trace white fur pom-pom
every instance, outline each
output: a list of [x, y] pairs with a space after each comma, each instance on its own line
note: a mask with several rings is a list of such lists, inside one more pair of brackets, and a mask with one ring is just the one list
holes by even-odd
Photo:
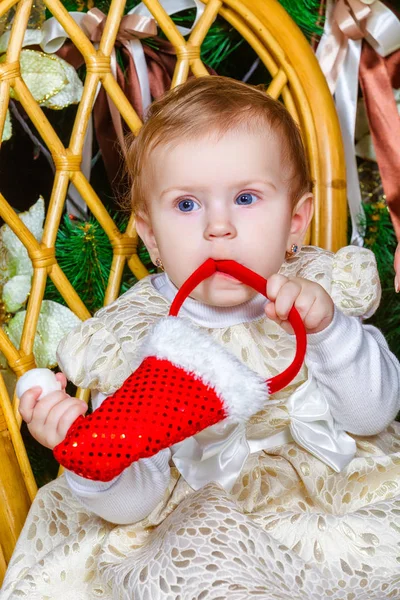
[[56, 378], [55, 374], [50, 370], [46, 368], [36, 368], [28, 371], [20, 377], [17, 383], [16, 393], [19, 399], [24, 392], [33, 387], [38, 386], [42, 388], [42, 392], [39, 398], [40, 399], [46, 395], [53, 391], [61, 390], [61, 383]]

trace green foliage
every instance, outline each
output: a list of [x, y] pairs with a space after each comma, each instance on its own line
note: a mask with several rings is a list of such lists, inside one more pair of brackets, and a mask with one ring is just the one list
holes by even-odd
[[400, 305], [399, 298], [394, 289], [394, 277], [393, 258], [397, 242], [384, 195], [379, 169], [376, 163], [368, 161], [360, 161], [358, 169], [364, 209], [363, 225], [365, 229], [364, 245], [375, 253], [382, 289], [382, 297], [379, 309], [369, 322], [379, 328], [384, 334], [393, 352], [400, 358]]
[[321, 0], [279, 0], [280, 4], [282, 5], [306, 36], [309, 38], [313, 35], [322, 35], [323, 29], [323, 18], [319, 13], [321, 4]]
[[383, 281], [393, 280], [394, 276], [393, 263], [393, 256], [397, 243], [395, 234], [386, 204], [383, 200], [364, 205], [366, 231], [365, 238], [365, 246], [371, 249], [374, 253], [376, 257], [380, 275]]
[[370, 322], [382, 330], [393, 352], [400, 358], [400, 305], [399, 298], [394, 289], [394, 278], [393, 257], [397, 242], [386, 204], [382, 198], [380, 200], [364, 205], [366, 224], [365, 246], [373, 251], [376, 258], [382, 286], [382, 300], [378, 310]]
[[[58, 233], [56, 244], [56, 257], [59, 265], [74, 288], [91, 313], [93, 313], [104, 305], [104, 298], [113, 257], [111, 244], [106, 234], [93, 216], [86, 222], [73, 219], [66, 215]], [[44, 298], [59, 302], [65, 305], [65, 302], [52, 282], [48, 280]], [[124, 293], [137, 281], [127, 266], [124, 272], [120, 293]], [[139, 250], [139, 256], [150, 272], [154, 270], [144, 246], [140, 243]], [[119, 218], [118, 226], [121, 231], [125, 231], [127, 223], [127, 217]]]

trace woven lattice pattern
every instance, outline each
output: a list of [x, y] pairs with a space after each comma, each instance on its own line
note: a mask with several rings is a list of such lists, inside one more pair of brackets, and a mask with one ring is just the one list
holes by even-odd
[[[5, 61], [0, 64], [0, 139], [5, 123], [10, 93], [12, 88], [51, 153], [56, 170], [41, 244], [37, 241], [4, 198], [0, 194], [0, 213], [2, 217], [27, 248], [34, 270], [32, 286], [20, 348], [15, 348], [4, 331], [0, 329], [0, 349], [17, 376], [35, 366], [32, 349], [47, 278], [50, 277], [70, 308], [82, 319], [89, 318], [89, 312], [58, 265], [55, 255], [55, 240], [64, 208], [69, 182], [73, 183], [110, 239], [113, 249], [113, 260], [105, 300], [107, 304], [117, 297], [125, 262], [139, 279], [147, 274], [137, 255], [137, 239], [133, 217], [129, 222], [126, 233], [120, 232], [81, 170], [83, 145], [99, 82], [104, 88], [132, 132], [137, 132], [141, 125], [141, 121], [112, 75], [110, 59], [125, 6], [125, 0], [112, 0], [104, 29], [97, 50], [67, 11], [60, 0], [45, 0], [45, 4], [67, 33], [84, 58], [87, 72], [82, 95], [68, 147], [63, 144], [21, 77], [19, 58], [33, 0], [0, 0], [0, 17], [15, 6], [16, 10]], [[275, 98], [281, 97], [302, 130], [310, 161], [312, 177], [315, 181], [316, 211], [310, 235], [311, 242], [335, 250], [345, 243], [346, 208], [343, 152], [334, 107], [322, 75], [307, 42], [276, 0], [205, 0], [205, 10], [188, 38], [183, 37], [158, 0], [143, 0], [177, 53], [177, 62], [171, 86], [184, 82], [191, 71], [195, 76], [207, 76], [208, 72], [200, 57], [201, 44], [218, 13], [243, 36], [258, 55], [273, 77], [268, 92]], [[15, 397], [12, 404], [0, 375], [0, 427], [2, 432], [0, 451], [3, 473], [0, 477], [4, 513], [0, 513], [0, 576], [24, 519], [29, 502], [36, 493], [36, 487], [19, 431], [20, 421]], [[79, 390], [80, 397], [87, 397], [84, 390]]]

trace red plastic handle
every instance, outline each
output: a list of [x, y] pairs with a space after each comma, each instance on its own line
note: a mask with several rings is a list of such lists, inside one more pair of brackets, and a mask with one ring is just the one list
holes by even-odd
[[[234, 277], [266, 297], [266, 292], [267, 280], [261, 276], [244, 266], [234, 261], [229, 260], [225, 261], [215, 261], [210, 258], [203, 263], [182, 285], [171, 305], [169, 315], [173, 317], [177, 315], [184, 301], [199, 284], [217, 271], [223, 272]], [[303, 363], [305, 357], [307, 341], [305, 327], [297, 310], [292, 308], [287, 319], [293, 328], [296, 339], [296, 351], [295, 356], [291, 364], [281, 373], [267, 380], [268, 389], [271, 394], [284, 388], [292, 381], [299, 371]]]

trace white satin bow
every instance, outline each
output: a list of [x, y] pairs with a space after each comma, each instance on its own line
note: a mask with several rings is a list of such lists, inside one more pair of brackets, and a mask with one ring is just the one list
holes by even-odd
[[290, 422], [287, 428], [275, 434], [256, 439], [246, 438], [245, 424], [235, 424], [225, 421], [210, 427], [172, 447], [172, 459], [177, 469], [193, 489], [197, 490], [211, 482], [216, 482], [229, 492], [238, 478], [249, 455], [263, 450], [267, 451], [293, 441], [327, 464], [338, 473], [354, 458], [356, 450], [355, 441], [346, 433], [336, 428], [327, 402], [316, 382], [310, 375], [308, 380], [298, 388], [286, 402], [290, 418]]

